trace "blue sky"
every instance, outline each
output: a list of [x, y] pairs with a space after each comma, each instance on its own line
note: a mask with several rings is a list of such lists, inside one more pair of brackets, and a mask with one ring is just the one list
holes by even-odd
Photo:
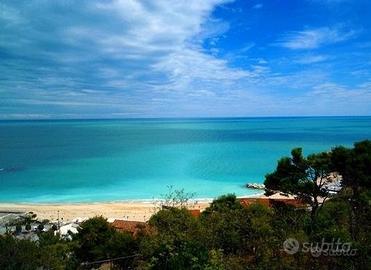
[[309, 0], [229, 1], [217, 0], [157, 1], [111, 0], [52, 1], [40, 0], [14, 1], [0, 0], [0, 119], [91, 118], [164, 117], [270, 116], [371, 115], [371, 2], [366, 0]]

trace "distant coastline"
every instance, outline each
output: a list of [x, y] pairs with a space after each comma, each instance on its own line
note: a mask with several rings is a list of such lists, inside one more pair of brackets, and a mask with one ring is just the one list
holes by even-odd
[[304, 118], [371, 118], [371, 115], [320, 115], [298, 116], [283, 115], [281, 116], [274, 115], [270, 116], [226, 116], [204, 117], [138, 117], [116, 118], [40, 118], [18, 119], [4, 119], [0, 118], [0, 122], [28, 122], [26, 121], [35, 122], [49, 122], [57, 121], [55, 122], [72, 121], [138, 121], [142, 121], [151, 120], [155, 121], [162, 120], [176, 121], [187, 120], [230, 120], [237, 119], [235, 120], [252, 119], [284, 119], [291, 118], [295, 119], [300, 118], [306, 119]]

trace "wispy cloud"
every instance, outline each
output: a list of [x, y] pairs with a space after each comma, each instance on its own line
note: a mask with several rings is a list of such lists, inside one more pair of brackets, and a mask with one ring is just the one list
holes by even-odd
[[[236, 18], [245, 8], [250, 10], [254, 5], [230, 4], [230, 0], [138, 1], [124, 0], [52, 1], [3, 1], [0, 5], [0, 118], [111, 117], [159, 116], [284, 115], [288, 113], [301, 114], [332, 112], [333, 104], [342, 104], [337, 111], [351, 106], [343, 106], [346, 99], [358, 105], [354, 110], [369, 111], [369, 84], [359, 85], [369, 78], [369, 53], [366, 48], [368, 39], [359, 38], [352, 49], [358, 54], [342, 56], [331, 48], [323, 48], [315, 52], [309, 50], [336, 43], [345, 42], [357, 36], [359, 31], [349, 29], [339, 24], [333, 27], [311, 28], [290, 32], [280, 26], [269, 32], [269, 26], [265, 25], [267, 32], [263, 32], [261, 25], [263, 13], [253, 12], [260, 24], [256, 28], [249, 18]], [[344, 73], [351, 74], [353, 70], [352, 83], [342, 83]], [[284, 33], [277, 42], [275, 37], [278, 30]], [[256, 10], [263, 7], [262, 3], [254, 2]], [[340, 68], [333, 68], [334, 61], [338, 61]], [[293, 51], [282, 50], [277, 45]], [[350, 59], [358, 59], [354, 64]], [[276, 46], [270, 46], [275, 40]]]
[[297, 50], [298, 49], [315, 49], [320, 47], [320, 46], [342, 42], [354, 37], [359, 31], [353, 30], [345, 30], [339, 27], [322, 27], [320, 28], [310, 29], [299, 31], [295, 31], [289, 32], [282, 36], [281, 39], [276, 44], [286, 48]]
[[309, 0], [307, 1], [321, 4], [338, 4], [343, 3], [352, 2], [352, 0]]
[[[250, 72], [230, 67], [227, 61], [219, 59], [203, 50], [202, 40], [217, 37], [228, 30], [228, 23], [212, 18], [211, 14], [216, 7], [230, 0], [185, 1], [171, 2], [164, 0], [154, 2], [117, 0], [115, 1], [92, 1], [80, 2], [72, 8], [70, 3], [57, 3], [43, 2], [18, 7], [10, 3], [4, 8], [0, 19], [7, 22], [7, 28], [1, 32], [0, 49], [6, 53], [1, 70], [1, 88], [7, 92], [0, 103], [15, 102], [48, 106], [52, 111], [62, 106], [68, 110], [68, 106], [76, 107], [79, 103], [85, 106], [97, 105], [97, 98], [109, 105], [115, 112], [126, 110], [136, 104], [139, 111], [145, 103], [150, 103], [165, 91], [174, 91], [182, 95], [207, 95], [231, 84], [242, 78], [250, 76]], [[43, 16], [34, 17], [35, 11], [43, 13]], [[122, 106], [111, 106], [112, 100]], [[68, 13], [68, 18], [64, 19], [61, 15]], [[38, 91], [37, 96], [33, 95], [34, 89]], [[17, 8], [23, 12], [16, 12]]]
[[262, 3], [257, 3], [259, 4], [255, 4], [253, 7], [253, 9], [260, 9], [264, 6], [263, 5]]
[[328, 55], [305, 55], [298, 57], [295, 61], [296, 63], [303, 64], [312, 64], [326, 61], [327, 60], [330, 58]]

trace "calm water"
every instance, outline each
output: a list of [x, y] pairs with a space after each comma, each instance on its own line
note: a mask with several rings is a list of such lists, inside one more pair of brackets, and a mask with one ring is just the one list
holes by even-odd
[[150, 199], [166, 193], [168, 184], [196, 193], [196, 197], [207, 198], [230, 192], [240, 195], [255, 193], [242, 187], [247, 182], [263, 182], [264, 176], [274, 168], [279, 157], [290, 154], [291, 148], [301, 146], [306, 154], [327, 149], [340, 144], [349, 146], [358, 140], [371, 138], [371, 117], [337, 117], [335, 118], [269, 118], [170, 120], [117, 120], [0, 122], [0, 202], [58, 202], [69, 201], [73, 202], [143, 199]]

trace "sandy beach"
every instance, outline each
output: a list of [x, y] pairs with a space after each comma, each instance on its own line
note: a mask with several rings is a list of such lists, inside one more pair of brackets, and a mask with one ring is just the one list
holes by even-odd
[[[158, 209], [158, 204], [155, 202], [148, 201], [144, 202], [117, 202], [93, 203], [45, 204], [28, 204], [6, 203], [0, 203], [0, 212], [32, 212], [36, 213], [39, 220], [47, 219], [51, 221], [55, 221], [58, 220], [58, 214], [61, 221], [71, 221], [77, 218], [83, 219], [101, 215], [109, 219], [123, 219], [137, 221], [147, 221]], [[195, 203], [196, 204], [190, 208], [196, 209], [200, 209], [202, 210], [208, 206], [210, 202], [204, 201]]]
[[[103, 216], [110, 221], [117, 219], [121, 219], [133, 221], [147, 221], [155, 213], [160, 209], [160, 200], [147, 200], [145, 201], [132, 201], [110, 202], [80, 203], [39, 204], [35, 203], [0, 203], [0, 213], [12, 213], [10, 212], [24, 213], [31, 212], [36, 213], [39, 220], [47, 219], [51, 221], [57, 221], [59, 216], [59, 221], [69, 222], [77, 219], [81, 221], [82, 220], [96, 216]], [[294, 196], [287, 196], [277, 193], [269, 197], [266, 196], [262, 193], [257, 193], [253, 195], [237, 197], [240, 199], [261, 199], [294, 200]], [[213, 199], [199, 199], [189, 201], [187, 205], [188, 209], [199, 209], [202, 211], [209, 206]]]

